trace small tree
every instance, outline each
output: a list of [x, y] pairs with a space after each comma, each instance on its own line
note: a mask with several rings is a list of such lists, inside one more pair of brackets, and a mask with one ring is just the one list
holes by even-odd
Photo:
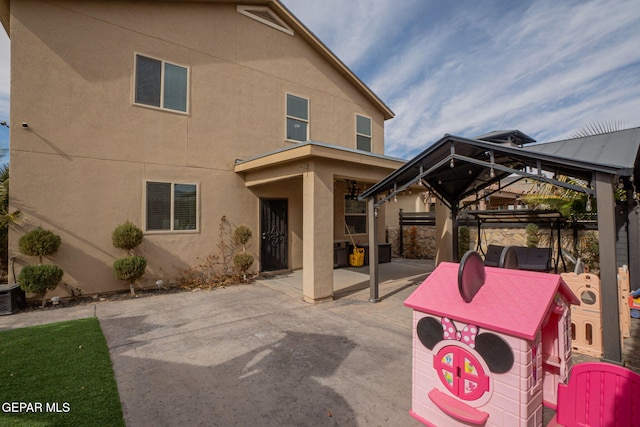
[[116, 227], [112, 234], [112, 242], [114, 247], [128, 251], [128, 256], [117, 259], [114, 263], [113, 268], [114, 276], [120, 280], [124, 280], [129, 282], [131, 295], [135, 296], [134, 282], [144, 275], [146, 267], [146, 259], [141, 256], [133, 255], [133, 249], [141, 244], [143, 239], [143, 233], [141, 229], [127, 220], [125, 223]]
[[144, 275], [146, 267], [146, 260], [144, 257], [135, 255], [130, 255], [118, 259], [114, 262], [113, 267], [114, 274], [117, 279], [127, 281], [129, 282], [131, 294], [135, 296], [134, 284], [136, 280], [140, 278]]
[[537, 248], [539, 243], [539, 227], [535, 224], [531, 223], [526, 226], [526, 243], [527, 247], [532, 248]]
[[24, 254], [30, 256], [37, 256], [40, 264], [25, 266], [22, 270], [17, 279], [22, 289], [40, 296], [42, 296], [42, 307], [46, 306], [46, 291], [55, 289], [58, 285], [62, 278], [64, 273], [62, 269], [56, 265], [42, 264], [43, 260], [43, 256], [49, 256], [56, 253], [61, 243], [60, 236], [48, 230], [38, 227], [20, 237], [18, 244], [20, 251]]
[[125, 250], [131, 255], [133, 249], [141, 244], [143, 239], [143, 234], [142, 230], [127, 220], [125, 223], [116, 227], [112, 234], [112, 242], [114, 247]]
[[468, 226], [460, 226], [458, 234], [458, 247], [459, 259], [461, 259], [464, 254], [470, 249], [470, 230]]
[[232, 235], [232, 239], [235, 244], [242, 247], [242, 251], [233, 256], [233, 262], [235, 267], [243, 276], [246, 280], [246, 272], [252, 265], [254, 261], [254, 257], [250, 254], [246, 252], [245, 246], [252, 236], [252, 232], [248, 227], [241, 225], [235, 229]]
[[22, 253], [26, 255], [39, 257], [39, 263], [42, 264], [42, 257], [52, 255], [56, 253], [61, 243], [61, 239], [60, 236], [48, 230], [39, 227], [22, 236], [19, 240], [19, 248]]
[[62, 278], [64, 273], [62, 269], [56, 265], [46, 264], [40, 264], [36, 265], [29, 265], [24, 267], [18, 276], [18, 282], [23, 290], [42, 296], [42, 307], [44, 308], [46, 304], [46, 291], [55, 289], [58, 285]]

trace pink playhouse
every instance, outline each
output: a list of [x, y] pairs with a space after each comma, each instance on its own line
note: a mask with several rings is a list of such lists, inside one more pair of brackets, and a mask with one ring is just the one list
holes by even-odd
[[468, 252], [460, 264], [441, 263], [404, 303], [413, 310], [413, 383], [411, 416], [425, 424], [433, 426], [475, 425], [498, 426], [540, 426], [543, 419], [543, 404], [556, 408], [558, 383], [566, 382], [571, 363], [571, 332], [570, 305], [580, 303], [559, 275], [485, 266], [476, 252]]

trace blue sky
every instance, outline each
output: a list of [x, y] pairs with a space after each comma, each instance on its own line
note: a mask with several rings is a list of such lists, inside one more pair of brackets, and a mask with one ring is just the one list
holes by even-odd
[[[470, 137], [493, 130], [504, 129], [519, 129], [541, 142], [566, 138], [576, 131], [595, 121], [620, 122], [626, 127], [640, 127], [640, 0], [564, 1], [550, 0], [520, 1], [350, 0], [281, 0], [285, 5], [380, 97], [397, 115], [386, 123], [385, 139], [387, 155], [409, 159], [446, 133]], [[0, 121], [9, 120], [9, 39], [3, 31], [0, 35]], [[0, 146], [8, 147], [8, 130], [0, 126]]]

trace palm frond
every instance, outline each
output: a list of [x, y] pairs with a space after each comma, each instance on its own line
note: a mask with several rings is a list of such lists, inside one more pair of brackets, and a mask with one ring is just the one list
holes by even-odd
[[624, 122], [616, 120], [612, 121], [599, 121], [591, 122], [587, 124], [582, 128], [576, 131], [572, 134], [572, 138], [579, 138], [598, 135], [609, 133], [621, 130], [627, 128]]

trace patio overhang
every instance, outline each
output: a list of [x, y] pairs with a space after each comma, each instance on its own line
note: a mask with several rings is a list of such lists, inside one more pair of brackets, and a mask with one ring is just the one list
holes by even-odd
[[[334, 204], [337, 181], [352, 180], [372, 185], [402, 165], [404, 161], [386, 156], [313, 141], [309, 141], [273, 151], [244, 160], [237, 160], [233, 170], [242, 177], [246, 186], [259, 194], [265, 186], [296, 178], [302, 183], [290, 191], [302, 191], [300, 207], [302, 212], [296, 211], [295, 214], [301, 216], [303, 287], [303, 300], [315, 303], [333, 298], [333, 255], [335, 230], [334, 223], [338, 215], [335, 211]], [[377, 230], [374, 223], [368, 227], [370, 237]]]

